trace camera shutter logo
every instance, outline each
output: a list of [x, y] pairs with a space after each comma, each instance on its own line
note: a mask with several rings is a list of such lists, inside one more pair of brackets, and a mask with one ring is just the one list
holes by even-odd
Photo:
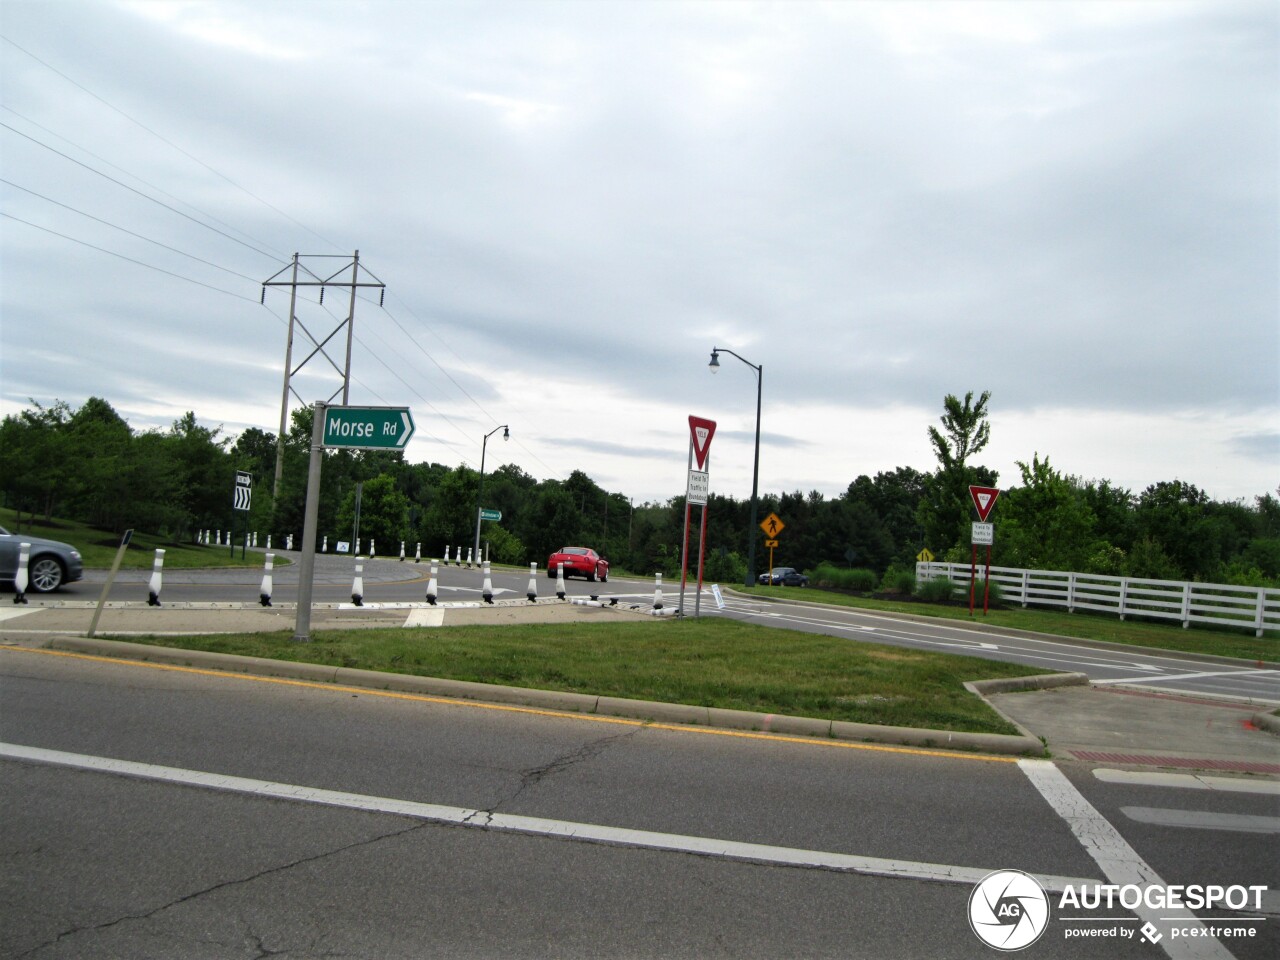
[[1047, 927], [1049, 916], [1049, 899], [1043, 888], [1032, 876], [1017, 870], [1004, 870], [991, 873], [976, 885], [969, 899], [969, 918], [971, 929], [986, 944], [998, 950], [1011, 952], [1023, 949], [1038, 940]]

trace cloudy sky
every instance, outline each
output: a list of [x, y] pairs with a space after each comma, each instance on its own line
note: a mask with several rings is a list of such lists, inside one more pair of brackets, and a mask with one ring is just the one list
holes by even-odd
[[[764, 367], [760, 489], [841, 493], [858, 474], [935, 465], [926, 437], [947, 395], [991, 390], [992, 443], [979, 459], [1014, 484], [1019, 460], [1048, 456], [1061, 471], [1132, 488], [1179, 477], [1221, 499], [1252, 498], [1280, 484], [1280, 294], [1277, 199], [1280, 7], [1274, 1], [685, 3], [537, 2], [1, 2], [0, 413], [101, 395], [137, 429], [166, 426], [189, 409], [207, 426], [279, 428], [288, 292], [261, 287], [297, 254], [317, 272], [333, 273], [359, 250], [363, 277], [386, 284], [385, 302], [368, 290], [356, 304], [351, 403], [411, 406], [418, 426], [410, 459], [479, 465], [483, 435], [509, 423], [513, 440], [488, 452], [487, 467], [511, 461], [541, 480], [580, 470], [640, 503], [683, 493], [690, 413], [719, 423], [710, 458], [713, 491], [749, 496], [757, 374], [726, 353], [714, 378], [706, 366], [715, 345]], [[322, 339], [347, 316], [346, 293], [307, 291], [297, 304], [298, 321]], [[293, 380], [305, 401], [328, 398], [339, 384], [319, 357]]]

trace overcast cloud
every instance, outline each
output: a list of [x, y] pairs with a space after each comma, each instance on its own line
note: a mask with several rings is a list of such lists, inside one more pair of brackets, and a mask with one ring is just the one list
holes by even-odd
[[[1019, 461], [1047, 455], [1060, 470], [1133, 488], [1180, 477], [1221, 499], [1251, 498], [1280, 484], [1279, 7], [1273, 2], [583, 3], [3, 2], [0, 298], [0, 413], [102, 395], [136, 428], [164, 427], [190, 409], [208, 426], [278, 428], [289, 298], [260, 286], [299, 253], [337, 268], [355, 251], [388, 292], [357, 303], [351, 403], [410, 405], [418, 425], [410, 459], [478, 465], [483, 434], [510, 423], [513, 441], [488, 453], [488, 467], [512, 461], [539, 479], [579, 470], [639, 502], [683, 493], [689, 413], [716, 420], [711, 489], [749, 496], [756, 393], [754, 371], [725, 354], [716, 378], [706, 368], [713, 345], [764, 366], [760, 489], [840, 492], [859, 474], [934, 464], [926, 437], [947, 393], [991, 390], [992, 444], [979, 459], [1014, 484]], [[321, 338], [345, 316], [345, 294], [330, 289], [322, 308], [308, 292], [297, 316]], [[307, 401], [328, 398], [337, 385], [313, 360], [294, 383]]]

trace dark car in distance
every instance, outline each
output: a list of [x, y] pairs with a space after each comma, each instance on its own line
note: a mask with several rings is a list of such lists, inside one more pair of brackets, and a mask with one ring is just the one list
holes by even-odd
[[6, 529], [0, 526], [0, 580], [11, 584], [15, 582], [22, 543], [30, 543], [30, 549], [27, 571], [28, 577], [28, 590], [38, 593], [46, 593], [54, 590], [66, 583], [82, 579], [83, 573], [81, 554], [71, 545], [62, 542], [24, 534], [12, 534]]
[[775, 567], [770, 571], [760, 574], [757, 582], [762, 585], [773, 585], [807, 587], [810, 579], [792, 567]]
[[565, 578], [576, 576], [583, 577], [590, 581], [606, 582], [608, 578], [609, 563], [593, 549], [579, 546], [567, 546], [550, 555], [547, 566], [547, 577], [556, 578], [559, 565], [563, 564]]

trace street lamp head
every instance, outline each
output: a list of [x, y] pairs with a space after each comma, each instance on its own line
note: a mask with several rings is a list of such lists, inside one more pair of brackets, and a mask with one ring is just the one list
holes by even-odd
[[717, 373], [720, 367], [718, 356], [718, 349], [713, 349], [709, 365], [710, 370], [712, 374]]
[[503, 437], [504, 441], [509, 439], [509, 427], [505, 426], [503, 428]]

